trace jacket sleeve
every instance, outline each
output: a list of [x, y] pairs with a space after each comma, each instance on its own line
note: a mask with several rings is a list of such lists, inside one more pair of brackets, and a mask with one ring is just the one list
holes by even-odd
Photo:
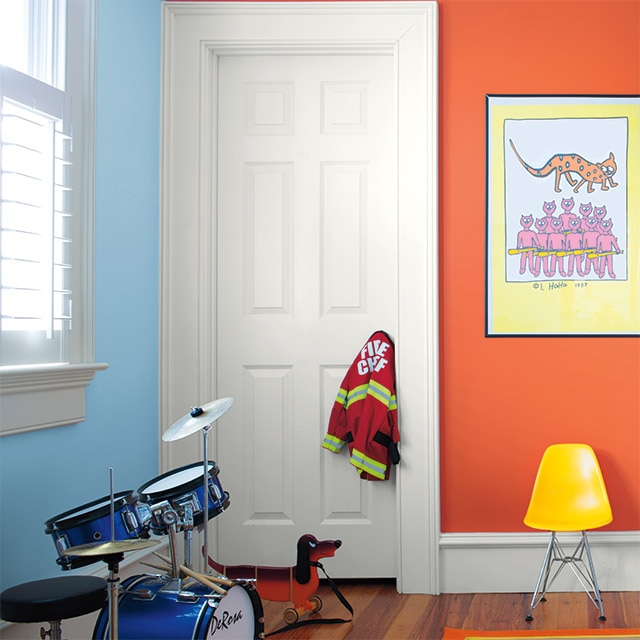
[[336, 398], [331, 411], [327, 432], [321, 447], [338, 454], [342, 449], [347, 440], [347, 431], [348, 433], [346, 402], [347, 392], [345, 382], [343, 381]]

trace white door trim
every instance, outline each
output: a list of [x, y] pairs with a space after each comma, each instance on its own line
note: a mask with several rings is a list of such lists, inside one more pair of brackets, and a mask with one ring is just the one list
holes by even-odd
[[[217, 56], [260, 52], [333, 51], [392, 50], [396, 60], [399, 187], [399, 286], [398, 331], [396, 342], [402, 461], [398, 468], [398, 591], [405, 593], [439, 593], [439, 445], [437, 153], [437, 2], [334, 2], [236, 3], [168, 2], [163, 5], [161, 176], [160, 435], [194, 403], [207, 402], [216, 397], [214, 320], [216, 316], [215, 189], [209, 177], [215, 174], [215, 159], [204, 152], [215, 147], [215, 118], [207, 117], [216, 97], [215, 73]], [[197, 176], [183, 171], [178, 161], [184, 144], [193, 144], [193, 135], [210, 140], [196, 147], [201, 149]], [[176, 449], [160, 441], [160, 467], [163, 471], [194, 460], [181, 460]], [[185, 83], [198, 84], [200, 104], [177, 106], [186, 94]], [[193, 122], [178, 121], [176, 113], [193, 112]]]

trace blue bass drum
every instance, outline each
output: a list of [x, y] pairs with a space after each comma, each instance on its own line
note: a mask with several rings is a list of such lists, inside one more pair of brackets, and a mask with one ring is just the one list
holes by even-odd
[[[165, 576], [132, 576], [123, 582], [118, 607], [118, 639], [123, 640], [255, 640], [264, 638], [264, 623], [262, 603], [252, 583], [236, 582], [232, 587], [224, 587], [226, 595], [219, 595], [197, 581], [178, 592], [170, 589], [170, 579]], [[109, 640], [109, 609], [107, 605], [99, 614], [94, 631], [93, 640]]]

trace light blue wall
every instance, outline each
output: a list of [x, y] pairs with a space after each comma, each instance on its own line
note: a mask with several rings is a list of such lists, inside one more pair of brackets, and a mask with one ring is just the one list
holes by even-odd
[[98, 0], [97, 67], [97, 125], [95, 259], [95, 342], [96, 360], [110, 363], [107, 370], [98, 372], [87, 390], [87, 418], [80, 424], [0, 438], [0, 585], [2, 589], [25, 581], [88, 571], [93, 567], [63, 573], [55, 563], [57, 556], [51, 537], [44, 533], [45, 520], [109, 494], [109, 466], [114, 468], [115, 491], [134, 490], [158, 475], [158, 350], [159, 150], [161, 0]]

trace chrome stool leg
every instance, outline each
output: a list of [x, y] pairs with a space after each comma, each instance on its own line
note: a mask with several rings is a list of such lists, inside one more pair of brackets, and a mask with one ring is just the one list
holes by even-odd
[[[543, 563], [535, 588], [528, 613], [524, 620], [529, 621], [533, 620], [532, 611], [539, 603], [545, 601], [547, 592], [566, 565], [570, 566], [587, 595], [594, 605], [598, 608], [600, 614], [599, 621], [606, 621], [601, 595], [591, 554], [586, 531], [582, 531], [580, 540], [571, 555], [567, 554], [559, 543], [556, 532], [552, 532]], [[554, 563], [560, 563], [555, 572], [550, 578], [552, 567]], [[586, 562], [582, 555], [586, 554]]]

